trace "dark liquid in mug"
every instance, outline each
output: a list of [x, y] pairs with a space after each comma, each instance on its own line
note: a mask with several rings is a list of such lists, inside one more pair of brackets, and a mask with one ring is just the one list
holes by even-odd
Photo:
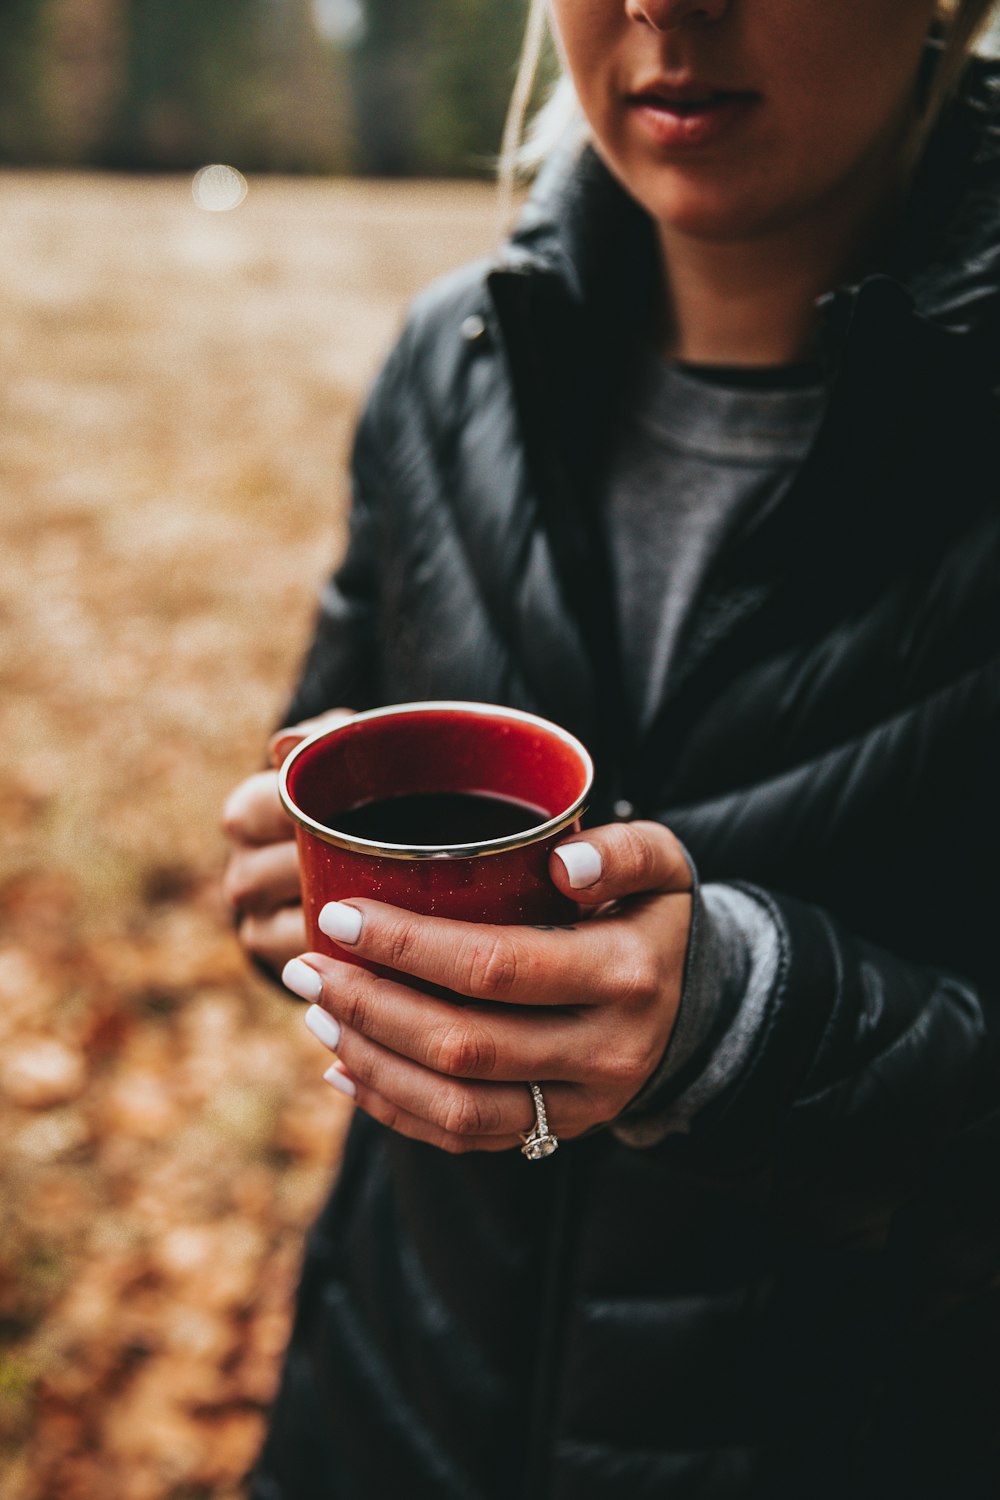
[[510, 798], [489, 794], [463, 792], [414, 794], [375, 800], [330, 816], [330, 826], [341, 833], [383, 844], [422, 845], [449, 845], [473, 843], [508, 837], [546, 822], [550, 814], [534, 805]]

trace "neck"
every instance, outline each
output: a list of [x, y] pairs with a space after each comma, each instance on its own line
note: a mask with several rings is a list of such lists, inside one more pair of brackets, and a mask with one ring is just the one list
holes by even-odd
[[724, 365], [778, 365], [804, 359], [810, 354], [816, 322], [815, 300], [845, 279], [862, 275], [871, 264], [900, 205], [910, 175], [906, 153], [896, 151], [890, 170], [868, 173], [864, 182], [847, 184], [816, 213], [762, 235], [725, 241], [696, 238], [661, 223], [659, 237], [666, 293], [658, 344], [663, 355], [688, 362]]

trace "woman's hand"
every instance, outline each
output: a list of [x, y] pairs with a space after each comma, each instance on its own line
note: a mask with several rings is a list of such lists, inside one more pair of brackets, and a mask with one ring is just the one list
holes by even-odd
[[[292, 824], [278, 797], [278, 769], [255, 774], [236, 787], [223, 808], [223, 827], [233, 847], [224, 877], [223, 892], [236, 913], [239, 940], [252, 957], [276, 972], [305, 945], [306, 933], [301, 903], [298, 861]], [[269, 752], [274, 767], [279, 767], [290, 750], [305, 737], [321, 729], [330, 728], [351, 716], [351, 710], [338, 709], [279, 731], [270, 739]]]
[[[661, 1061], [677, 1015], [691, 919], [691, 873], [680, 843], [660, 824], [645, 822], [601, 827], [567, 841], [550, 858], [550, 876], [559, 889], [589, 909], [593, 918], [562, 929], [491, 926], [420, 916], [364, 898], [324, 907], [320, 925], [337, 943], [401, 976], [385, 979], [349, 963], [308, 952], [285, 967], [285, 985], [312, 1002], [306, 1024], [339, 1058], [325, 1076], [375, 1118], [403, 1134], [453, 1152], [510, 1150], [535, 1123], [528, 1079], [542, 1086], [551, 1131], [569, 1139], [615, 1118], [637, 1094]], [[466, 1004], [434, 998], [406, 984], [407, 975], [469, 998]]]

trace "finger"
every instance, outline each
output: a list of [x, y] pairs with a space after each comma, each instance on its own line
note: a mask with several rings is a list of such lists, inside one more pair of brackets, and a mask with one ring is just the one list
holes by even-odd
[[[324, 1073], [324, 1079], [337, 1091], [350, 1098], [375, 1119], [398, 1133], [455, 1154], [475, 1149], [493, 1152], [512, 1149], [522, 1143], [520, 1136], [482, 1137], [476, 1139], [451, 1134], [423, 1119], [406, 1111], [372, 1090], [358, 1084], [338, 1058]], [[311, 1007], [306, 1016], [307, 1022], [318, 1007]]]
[[[355, 1090], [355, 1102], [369, 1115], [388, 1128], [408, 1138], [428, 1144], [455, 1155], [476, 1151], [496, 1153], [513, 1149], [522, 1145], [519, 1136], [497, 1137], [464, 1137], [451, 1134], [428, 1122], [408, 1113], [370, 1089], [360, 1087]], [[324, 1076], [335, 1088], [340, 1088], [331, 1075], [334, 1070], [329, 1070]]]
[[306, 944], [306, 931], [304, 915], [301, 906], [289, 906], [267, 916], [248, 915], [239, 923], [238, 936], [242, 945], [251, 956], [279, 973], [289, 960], [302, 951]]
[[273, 735], [268, 742], [268, 757], [272, 766], [276, 771], [280, 770], [289, 753], [308, 736], [304, 733], [287, 730], [282, 730]]
[[277, 773], [273, 771], [259, 772], [242, 782], [231, 794], [223, 808], [222, 821], [224, 832], [236, 844], [259, 845], [289, 840], [292, 824], [279, 799]]
[[230, 859], [223, 881], [223, 890], [227, 900], [238, 911], [260, 915], [266, 915], [300, 899], [299, 866], [296, 845], [292, 840], [239, 850]]
[[[394, 1053], [349, 1028], [341, 1026], [335, 1051], [356, 1087], [358, 1103], [370, 1092], [391, 1106], [449, 1136], [475, 1140], [498, 1137], [509, 1142], [535, 1126], [535, 1114], [530, 1092], [522, 1081], [516, 1084], [483, 1083], [445, 1077]], [[557, 1134], [560, 1127], [569, 1136], [594, 1123], [579, 1090], [568, 1084], [546, 1083], [544, 1087], [550, 1127]]]
[[335, 709], [279, 730], [269, 739], [268, 750], [269, 757], [276, 770], [280, 768], [290, 751], [307, 737], [323, 729], [333, 728], [352, 717], [354, 711], [347, 709]]
[[554, 884], [565, 894], [582, 904], [595, 905], [633, 895], [657, 892], [686, 892], [692, 889], [691, 868], [682, 846], [673, 833], [663, 825], [650, 820], [601, 826], [560, 844], [549, 858], [549, 872]]
[[527, 1078], [541, 1077], [579, 1083], [601, 1077], [600, 1045], [594, 1011], [578, 1013], [567, 1007], [522, 1011], [505, 1007], [452, 1004], [361, 968], [310, 952], [288, 966], [281, 978], [294, 993], [325, 1006], [314, 1019], [321, 1035], [323, 1018], [328, 1012], [333, 1021], [437, 1073], [465, 1079], [520, 1083]]
[[[633, 992], [639, 999], [656, 987], [655, 954], [645, 938], [640, 943], [634, 926], [612, 916], [558, 928], [498, 926], [418, 915], [371, 900], [352, 898], [326, 905], [319, 914], [319, 927], [330, 939], [375, 963], [472, 999], [518, 1005], [582, 1007], [604, 1003], [612, 994], [626, 1000]], [[664, 933], [668, 933], [669, 916], [664, 914]]]

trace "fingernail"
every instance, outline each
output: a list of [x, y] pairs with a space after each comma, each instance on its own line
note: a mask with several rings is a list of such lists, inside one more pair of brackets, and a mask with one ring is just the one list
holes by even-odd
[[318, 1005], [312, 1004], [306, 1012], [304, 1018], [306, 1026], [310, 1031], [321, 1043], [332, 1051], [336, 1051], [339, 1045], [341, 1036], [341, 1029], [340, 1024]]
[[315, 1001], [322, 992], [322, 980], [317, 971], [296, 957], [285, 965], [282, 974], [282, 982], [294, 993], [303, 999]]
[[360, 937], [363, 919], [360, 910], [340, 902], [333, 902], [325, 905], [319, 913], [318, 922], [321, 931], [334, 941], [347, 944], [354, 944]]
[[595, 846], [587, 842], [575, 842], [557, 848], [554, 852], [561, 860], [566, 870], [570, 885], [574, 889], [582, 889], [593, 885], [601, 878], [603, 867], [600, 852]]
[[323, 1075], [324, 1079], [335, 1089], [350, 1097], [355, 1097], [357, 1092], [356, 1084], [336, 1067], [332, 1066]]

